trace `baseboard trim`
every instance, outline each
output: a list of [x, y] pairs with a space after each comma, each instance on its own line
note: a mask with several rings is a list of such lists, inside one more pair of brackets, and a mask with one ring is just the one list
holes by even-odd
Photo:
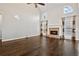
[[9, 39], [2, 39], [2, 42], [8, 41], [15, 40], [23, 38], [26, 38], [26, 36], [21, 37]]
[[27, 39], [31, 37], [38, 36], [40, 35], [33, 35], [31, 36], [27, 36], [29, 37], [25, 36], [16, 38], [6, 39], [2, 39], [2, 42], [14, 40], [25, 38], [27, 38]]

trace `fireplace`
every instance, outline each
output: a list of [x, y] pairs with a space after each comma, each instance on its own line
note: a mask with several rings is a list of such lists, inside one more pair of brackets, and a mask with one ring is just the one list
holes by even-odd
[[49, 33], [48, 37], [55, 38], [60, 38], [59, 35], [59, 27], [54, 27], [56, 28], [49, 28]]

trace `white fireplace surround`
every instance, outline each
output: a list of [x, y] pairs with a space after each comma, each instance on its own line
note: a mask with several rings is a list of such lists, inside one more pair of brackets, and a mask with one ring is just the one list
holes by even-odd
[[[58, 25], [54, 25], [48, 28], [48, 37], [53, 38], [60, 38], [60, 32], [61, 28], [59, 27], [62, 27]], [[58, 35], [56, 35], [50, 34], [50, 31], [58, 31]]]
[[57, 31], [57, 34], [55, 34], [59, 36], [59, 28], [49, 28], [49, 34], [51, 35], [55, 35], [50, 33], [52, 32], [50, 31]]

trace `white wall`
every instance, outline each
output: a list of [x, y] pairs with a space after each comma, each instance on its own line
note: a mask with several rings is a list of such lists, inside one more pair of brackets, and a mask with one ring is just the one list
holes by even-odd
[[76, 22], [76, 36], [78, 41], [79, 39], [79, 2], [78, 5], [78, 15], [76, 19], [77, 19]]
[[0, 13], [0, 39], [2, 39], [2, 34], [1, 27], [2, 19], [2, 15]]
[[30, 5], [22, 4], [0, 4], [0, 10], [3, 10], [1, 11], [0, 12], [1, 12], [3, 17], [2, 20], [2, 39], [4, 40], [9, 39], [13, 39], [22, 37], [26, 36], [26, 37], [39, 35], [39, 13], [38, 9], [37, 9]]

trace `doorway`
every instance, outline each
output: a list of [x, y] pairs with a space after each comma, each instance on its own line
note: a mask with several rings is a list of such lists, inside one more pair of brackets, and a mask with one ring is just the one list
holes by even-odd
[[48, 20], [44, 20], [40, 22], [40, 35], [43, 36], [47, 36], [48, 30]]

